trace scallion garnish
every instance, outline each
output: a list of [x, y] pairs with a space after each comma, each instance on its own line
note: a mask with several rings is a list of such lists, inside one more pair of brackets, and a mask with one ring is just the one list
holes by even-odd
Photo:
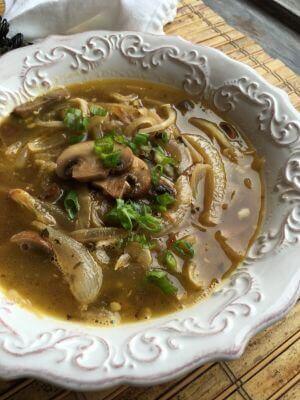
[[85, 140], [86, 136], [85, 134], [79, 134], [81, 135], [76, 135], [70, 136], [68, 140], [69, 144], [76, 144], [81, 142]]
[[96, 154], [100, 156], [103, 154], [107, 154], [112, 152], [114, 147], [114, 143], [112, 137], [108, 136], [105, 136], [101, 138], [95, 140], [94, 146], [94, 150]]
[[159, 269], [154, 269], [149, 271], [146, 275], [146, 280], [159, 288], [166, 294], [169, 295], [173, 295], [177, 293], [178, 289], [171, 281], [168, 277], [167, 272], [163, 270]]
[[80, 209], [79, 201], [78, 200], [78, 196], [75, 190], [71, 190], [67, 192], [64, 199], [64, 206], [67, 212], [68, 216], [71, 220], [74, 220], [76, 217]]
[[158, 184], [160, 179], [163, 172], [163, 166], [159, 165], [156, 165], [151, 171], [151, 176], [152, 182], [155, 186], [156, 185]]
[[134, 226], [136, 226], [146, 231], [153, 232], [158, 232], [161, 228], [161, 219], [152, 215], [152, 211], [150, 207], [144, 204], [141, 204], [130, 201], [125, 202], [125, 201], [121, 199], [117, 199], [117, 204], [105, 215], [105, 219], [110, 222], [121, 225], [124, 229], [128, 230], [132, 230]]
[[148, 144], [149, 140], [149, 134], [140, 132], [138, 132], [135, 136], [133, 140], [134, 143], [138, 146], [143, 146]]
[[118, 150], [107, 154], [103, 153], [102, 152], [101, 159], [102, 163], [105, 168], [113, 168], [118, 166], [121, 162], [121, 152], [122, 151]]
[[83, 117], [82, 111], [80, 109], [74, 108], [69, 108], [66, 112], [64, 119], [64, 123], [66, 127], [74, 131], [84, 131], [88, 126], [90, 122], [90, 119], [86, 117]]
[[170, 270], [174, 272], [177, 272], [177, 261], [175, 256], [170, 250], [166, 250], [163, 255], [163, 260], [162, 260], [165, 266]]
[[176, 161], [171, 157], [165, 154], [164, 150], [159, 146], [155, 148], [154, 153], [154, 157], [156, 164], [163, 166], [163, 167], [167, 165], [175, 165], [176, 163]]
[[173, 204], [174, 204], [175, 200], [174, 196], [173, 196], [168, 193], [165, 193], [158, 195], [155, 197], [155, 201], [160, 205], [167, 207]]
[[103, 108], [100, 106], [95, 105], [91, 105], [90, 107], [90, 111], [93, 116], [101, 116], [103, 117], [107, 115], [107, 110]]
[[172, 245], [173, 250], [180, 256], [183, 257], [192, 258], [194, 255], [194, 250], [192, 244], [187, 241], [181, 239], [174, 242]]

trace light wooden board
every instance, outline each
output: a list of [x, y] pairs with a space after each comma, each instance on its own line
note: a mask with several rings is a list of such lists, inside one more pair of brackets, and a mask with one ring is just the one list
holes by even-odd
[[[181, 379], [165, 384], [147, 388], [121, 387], [100, 392], [93, 392], [77, 393], [68, 391], [31, 379], [26, 379], [7, 382], [0, 381], [0, 400], [107, 400], [222, 400], [226, 399], [235, 400], [300, 400], [300, 302], [284, 320], [269, 328], [259, 334], [251, 340], [244, 354], [239, 360], [209, 364], [203, 366]], [[296, 107], [300, 110], [300, 79], [280, 61], [273, 59], [255, 42], [228, 25], [201, 1], [197, 0], [186, 0], [181, 2], [176, 20], [166, 27], [166, 34], [180, 35], [191, 41], [215, 47], [237, 60], [244, 62], [254, 68], [270, 82], [286, 91]]]

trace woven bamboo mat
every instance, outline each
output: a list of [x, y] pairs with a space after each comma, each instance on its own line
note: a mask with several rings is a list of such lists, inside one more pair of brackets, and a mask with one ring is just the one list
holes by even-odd
[[[220, 362], [205, 365], [181, 379], [169, 383], [148, 388], [132, 388], [124, 386], [103, 392], [83, 393], [69, 392], [35, 380], [28, 379], [6, 382], [0, 381], [0, 400], [60, 400], [157, 400], [221, 400], [225, 399], [236, 400], [295, 400], [300, 399], [300, 302], [285, 319], [259, 334], [250, 341], [245, 353], [239, 360], [228, 362]], [[285, 90], [289, 95], [295, 106], [300, 110], [300, 79], [280, 61], [273, 59], [267, 54], [255, 42], [226, 24], [220, 17], [198, 0], [185, 0], [181, 2], [176, 20], [166, 28], [166, 33], [180, 35], [193, 42], [215, 47], [232, 57], [253, 67], [271, 83]]]

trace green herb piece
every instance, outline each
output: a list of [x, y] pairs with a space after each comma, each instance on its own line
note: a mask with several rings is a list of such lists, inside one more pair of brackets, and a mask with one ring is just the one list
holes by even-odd
[[173, 253], [169, 250], [166, 250], [163, 255], [163, 260], [162, 260], [165, 266], [170, 270], [174, 272], [177, 272], [177, 262], [176, 258]]
[[162, 226], [161, 225], [161, 219], [153, 216], [150, 214], [146, 214], [141, 216], [138, 218], [138, 223], [141, 228], [147, 231], [155, 233], [160, 231]]
[[160, 179], [163, 172], [163, 166], [159, 165], [156, 165], [151, 171], [151, 179], [153, 184], [156, 185], [158, 184]]
[[109, 221], [113, 222], [114, 223], [119, 223], [124, 229], [128, 230], [132, 230], [133, 228], [133, 224], [136, 220], [138, 216], [138, 214], [135, 210], [130, 203], [126, 203], [121, 199], [117, 199], [117, 205], [111, 210], [106, 214], [105, 218]]
[[168, 277], [167, 273], [163, 270], [159, 269], [153, 269], [146, 274], [146, 277], [147, 281], [155, 285], [160, 288], [163, 292], [164, 293], [168, 295], [173, 295], [177, 293], [178, 289], [171, 281]]
[[127, 242], [136, 242], [140, 244], [143, 248], [151, 248], [152, 246], [151, 241], [143, 234], [139, 234], [133, 233], [135, 234], [131, 234], [127, 239]]
[[167, 144], [169, 141], [169, 134], [165, 131], [164, 130], [161, 134], [161, 139], [163, 143]]
[[102, 138], [96, 139], [94, 145], [94, 150], [97, 155], [101, 157], [103, 154], [107, 154], [113, 152], [114, 145], [113, 138], [110, 136], [105, 136]]
[[133, 140], [134, 143], [138, 146], [143, 146], [148, 144], [149, 140], [149, 134], [140, 132], [138, 132], [135, 136]]
[[79, 134], [81, 135], [76, 135], [70, 136], [68, 140], [69, 144], [76, 144], [81, 142], [85, 140], [86, 136], [85, 134]]
[[64, 206], [67, 212], [68, 216], [71, 220], [74, 220], [76, 217], [80, 209], [79, 201], [78, 200], [78, 196], [76, 192], [77, 191], [71, 190], [69, 191], [68, 191], [64, 199]]
[[88, 127], [90, 120], [89, 118], [85, 117], [83, 117], [81, 110], [76, 108], [69, 108], [66, 112], [64, 119], [64, 124], [70, 129], [74, 131], [84, 131]]
[[99, 116], [103, 117], [107, 115], [107, 110], [99, 106], [93, 105], [91, 106], [90, 107], [90, 111], [93, 116]]
[[156, 202], [160, 205], [166, 207], [168, 207], [175, 203], [175, 198], [171, 195], [167, 193], [163, 193], [165, 194], [157, 195], [155, 198]]
[[178, 240], [174, 242], [172, 246], [175, 251], [178, 255], [183, 257], [192, 258], [194, 255], [194, 250], [192, 244], [187, 241], [183, 240]]
[[113, 168], [118, 166], [121, 162], [121, 151], [119, 150], [116, 151], [108, 154], [102, 153], [101, 158], [102, 163], [105, 168]]
[[176, 162], [173, 158], [166, 155], [163, 149], [159, 146], [154, 149], [155, 153], [154, 157], [156, 164], [163, 166], [163, 167], [167, 165], [175, 165], [176, 163]]
[[125, 202], [121, 199], [117, 199], [117, 203], [115, 207], [110, 210], [106, 215], [105, 218], [110, 222], [121, 225], [124, 229], [128, 230], [132, 230], [135, 224], [142, 229], [151, 232], [158, 232], [161, 228], [161, 219], [153, 216], [152, 211], [150, 207], [144, 204], [135, 203], [131, 201]]
[[137, 146], [134, 142], [129, 139], [124, 135], [115, 135], [114, 137], [114, 141], [120, 144], [122, 144], [129, 147], [136, 155], [137, 152]]

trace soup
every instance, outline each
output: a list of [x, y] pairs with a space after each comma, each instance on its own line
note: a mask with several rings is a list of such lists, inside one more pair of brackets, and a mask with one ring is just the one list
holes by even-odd
[[119, 79], [90, 82], [57, 89], [17, 108], [0, 125], [0, 175], [0, 284], [7, 295], [41, 313], [65, 319], [103, 325], [146, 319], [181, 309], [209, 295], [222, 280], [242, 262], [257, 232], [261, 221], [263, 189], [261, 175], [263, 161], [252, 146], [235, 127], [220, 118], [184, 92], [171, 87], [140, 81]]

